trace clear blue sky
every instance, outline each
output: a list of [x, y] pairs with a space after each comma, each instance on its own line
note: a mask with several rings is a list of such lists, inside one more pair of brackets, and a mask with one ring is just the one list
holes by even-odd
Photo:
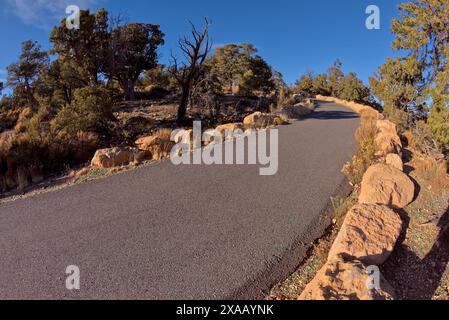
[[[17, 59], [21, 42], [30, 39], [39, 41], [44, 48], [49, 48], [48, 35], [52, 26], [65, 16], [65, 7], [69, 4], [78, 4], [82, 9], [88, 8], [92, 10], [103, 7], [114, 14], [125, 14], [130, 21], [154, 23], [159, 24], [166, 35], [166, 45], [160, 50], [162, 63], [167, 63], [170, 50], [176, 48], [177, 38], [189, 31], [188, 19], [200, 24], [204, 16], [212, 19], [211, 37], [216, 46], [228, 43], [253, 43], [259, 50], [259, 54], [284, 75], [287, 82], [292, 83], [303, 73], [308, 70], [323, 72], [336, 58], [340, 58], [344, 64], [344, 71], [354, 71], [366, 82], [368, 78], [386, 58], [394, 54], [391, 49], [392, 36], [390, 30], [391, 18], [398, 16], [397, 5], [406, 0], [257, 0], [228, 0], [224, 1], [204, 0], [54, 0], [0, 0], [0, 36], [1, 40], [0, 63], [0, 79], [6, 79], [5, 71], [6, 66]], [[365, 29], [365, 8], [372, 3], [381, 8], [381, 30], [370, 30]]]

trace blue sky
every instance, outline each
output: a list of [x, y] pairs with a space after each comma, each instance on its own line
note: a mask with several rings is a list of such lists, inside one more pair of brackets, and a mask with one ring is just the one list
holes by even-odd
[[[337, 58], [342, 60], [345, 72], [354, 71], [366, 82], [376, 69], [385, 61], [386, 57], [394, 55], [391, 49], [392, 36], [390, 26], [392, 17], [398, 16], [397, 5], [406, 0], [280, 0], [274, 1], [256, 0], [228, 0], [224, 1], [202, 0], [77, 0], [0, 0], [0, 36], [1, 40], [0, 61], [0, 81], [6, 78], [5, 70], [8, 64], [16, 60], [19, 52], [21, 42], [30, 39], [39, 41], [45, 49], [49, 48], [48, 36], [52, 26], [65, 16], [66, 5], [73, 4], [93, 10], [104, 7], [114, 14], [125, 14], [130, 21], [154, 23], [159, 24], [166, 35], [166, 45], [160, 49], [162, 63], [167, 63], [171, 49], [175, 49], [177, 39], [189, 31], [188, 19], [200, 24], [205, 16], [212, 20], [211, 37], [216, 46], [228, 43], [253, 43], [259, 50], [259, 54], [284, 75], [287, 82], [292, 83], [303, 73], [309, 70], [322, 73]], [[366, 30], [365, 25], [366, 16], [365, 9], [370, 3], [379, 6], [381, 11], [381, 30]]]

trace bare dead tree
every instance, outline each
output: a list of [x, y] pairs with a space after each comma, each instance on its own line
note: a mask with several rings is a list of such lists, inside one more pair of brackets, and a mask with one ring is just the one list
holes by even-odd
[[181, 65], [173, 54], [171, 56], [171, 66], [169, 67], [169, 71], [176, 80], [181, 89], [181, 98], [178, 109], [178, 122], [184, 122], [186, 115], [187, 107], [191, 90], [194, 83], [200, 74], [201, 68], [207, 57], [211, 49], [211, 44], [209, 38], [209, 29], [210, 23], [208, 19], [205, 19], [205, 24], [203, 30], [200, 31], [190, 22], [192, 30], [191, 33], [191, 37], [184, 37], [178, 40], [178, 45], [184, 56], [185, 60]]

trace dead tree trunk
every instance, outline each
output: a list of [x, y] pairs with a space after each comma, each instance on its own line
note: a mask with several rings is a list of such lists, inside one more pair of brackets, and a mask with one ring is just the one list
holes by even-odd
[[208, 33], [210, 22], [205, 18], [205, 25], [202, 32], [198, 31], [195, 26], [191, 23], [192, 31], [192, 39], [185, 37], [178, 41], [179, 48], [183, 53], [186, 61], [180, 66], [176, 57], [172, 53], [172, 62], [169, 70], [176, 80], [182, 91], [181, 99], [178, 108], [178, 122], [182, 123], [186, 117], [188, 103], [191, 89], [200, 74], [201, 68], [211, 49]]

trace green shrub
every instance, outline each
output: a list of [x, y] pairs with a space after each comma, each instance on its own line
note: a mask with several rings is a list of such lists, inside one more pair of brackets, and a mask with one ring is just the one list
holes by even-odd
[[406, 111], [396, 108], [386, 106], [383, 113], [388, 119], [397, 125], [398, 132], [401, 134], [408, 130], [411, 126], [412, 124], [412, 120], [410, 114]]
[[294, 97], [291, 89], [287, 87], [282, 87], [279, 91], [277, 105], [277, 109], [280, 110], [285, 107], [289, 107], [295, 105], [296, 101]]
[[449, 107], [434, 107], [431, 111], [430, 115], [428, 119], [428, 123], [434, 139], [436, 140], [442, 152], [449, 158]]
[[96, 87], [86, 87], [81, 89], [77, 89], [74, 94], [74, 98], [71, 104], [67, 105], [61, 109], [51, 124], [52, 131], [62, 131], [73, 136], [80, 132], [92, 132], [100, 134], [105, 134], [109, 133], [115, 119], [112, 112], [114, 101], [113, 96], [110, 91], [104, 88]]

